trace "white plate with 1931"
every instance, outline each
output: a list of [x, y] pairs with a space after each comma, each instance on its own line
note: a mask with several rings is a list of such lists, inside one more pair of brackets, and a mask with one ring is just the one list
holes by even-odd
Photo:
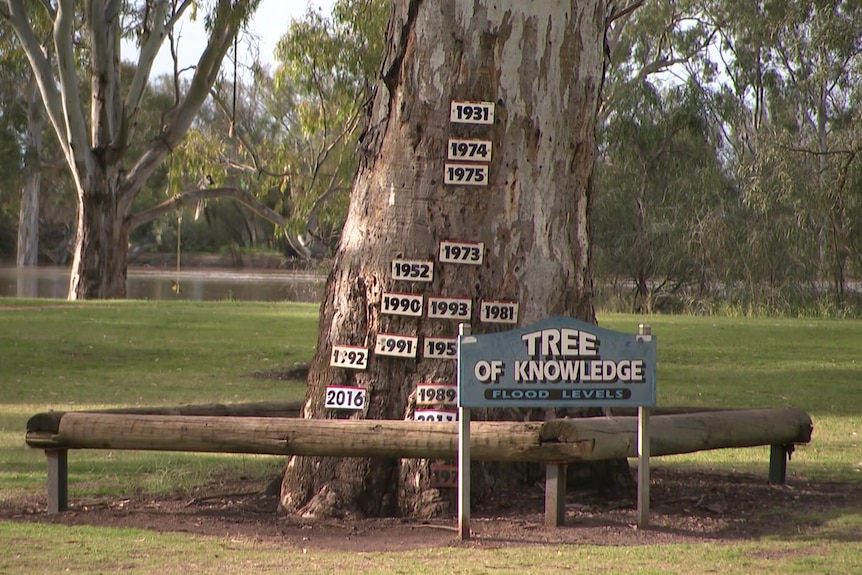
[[450, 123], [489, 124], [494, 124], [494, 116], [495, 106], [494, 102], [488, 101], [474, 101], [452, 100], [450, 104]]

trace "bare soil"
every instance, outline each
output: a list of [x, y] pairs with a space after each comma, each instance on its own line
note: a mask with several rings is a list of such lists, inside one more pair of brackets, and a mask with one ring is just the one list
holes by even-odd
[[493, 510], [473, 510], [471, 539], [461, 542], [456, 535], [457, 518], [423, 521], [392, 518], [310, 520], [277, 513], [277, 478], [252, 482], [245, 478], [225, 478], [187, 493], [155, 497], [146, 495], [119, 500], [102, 498], [70, 502], [70, 510], [58, 515], [46, 515], [44, 498], [5, 499], [0, 504], [0, 519], [50, 524], [83, 525], [138, 528], [160, 532], [179, 532], [218, 537], [271, 541], [297, 548], [345, 551], [388, 551], [447, 546], [486, 548], [556, 544], [636, 545], [746, 540], [768, 535], [791, 535], [809, 532], [846, 509], [862, 510], [862, 484], [813, 483], [790, 480], [787, 485], [769, 485], [764, 477], [737, 473], [681, 471], [657, 467], [652, 471], [650, 528], [637, 529], [635, 501], [605, 500], [593, 493], [571, 492], [567, 499], [566, 526], [551, 529], [544, 525], [543, 493], [538, 486], [520, 499]]

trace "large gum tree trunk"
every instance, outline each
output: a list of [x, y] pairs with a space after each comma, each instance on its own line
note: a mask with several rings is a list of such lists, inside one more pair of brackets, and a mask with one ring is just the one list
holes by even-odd
[[[479, 322], [479, 300], [506, 300], [519, 302], [519, 326], [550, 316], [565, 315], [593, 321], [588, 230], [588, 185], [594, 158], [595, 117], [602, 78], [605, 7], [603, 0], [545, 2], [449, 0], [439, 2], [396, 0], [387, 30], [387, 51], [372, 100], [349, 212], [320, 313], [318, 348], [310, 370], [304, 413], [305, 418], [412, 419], [417, 383], [455, 381], [455, 361], [433, 359], [387, 357], [373, 354], [377, 333], [418, 335], [420, 349], [424, 336], [456, 336], [458, 321], [392, 315], [380, 313], [384, 291], [471, 299], [473, 333], [483, 333], [516, 327]], [[284, 510], [312, 515], [340, 513], [427, 516], [451, 511], [452, 492], [428, 486], [428, 461], [294, 457], [289, 460], [282, 483], [281, 503]], [[487, 186], [444, 185], [444, 166], [449, 138], [477, 138], [493, 142]], [[367, 388], [369, 398], [362, 412], [324, 410], [325, 388], [333, 384]], [[480, 265], [456, 265], [437, 262], [440, 240], [484, 243], [484, 262]], [[450, 123], [450, 103], [454, 100], [495, 102], [493, 126]], [[397, 259], [434, 261], [433, 282], [412, 282], [393, 280], [392, 261]], [[364, 371], [329, 366], [332, 345], [362, 346], [373, 352]]]

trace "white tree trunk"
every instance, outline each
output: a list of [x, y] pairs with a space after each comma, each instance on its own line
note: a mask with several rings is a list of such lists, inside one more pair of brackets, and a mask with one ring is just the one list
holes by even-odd
[[[451, 0], [441, 2], [396, 0], [387, 31], [387, 51], [371, 105], [348, 216], [321, 312], [317, 354], [311, 367], [304, 416], [310, 418], [333, 417], [323, 406], [325, 387], [333, 384], [357, 386], [368, 389], [368, 406], [351, 417], [373, 419], [411, 419], [417, 383], [455, 380], [453, 360], [395, 358], [372, 355], [365, 371], [329, 367], [332, 345], [350, 345], [373, 349], [378, 333], [424, 336], [456, 336], [456, 321], [381, 314], [383, 292], [406, 292], [471, 299], [474, 334], [513, 327], [478, 322], [481, 299], [518, 301], [520, 326], [548, 316], [567, 315], [593, 322], [588, 230], [588, 192], [595, 148], [595, 118], [603, 72], [604, 0], [543, 2]], [[292, 457], [283, 482], [281, 503], [286, 509], [321, 514], [340, 508], [366, 514], [407, 513], [421, 516], [446, 510], [445, 497], [424, 485], [428, 469], [415, 463], [377, 460], [323, 460]], [[448, 138], [490, 139], [493, 147], [486, 186], [443, 185]], [[484, 243], [484, 262], [480, 266], [443, 264], [436, 261], [441, 239]], [[490, 126], [449, 123], [452, 100], [494, 102], [495, 122]], [[430, 283], [395, 281], [391, 272], [394, 259], [435, 261], [433, 279]]]

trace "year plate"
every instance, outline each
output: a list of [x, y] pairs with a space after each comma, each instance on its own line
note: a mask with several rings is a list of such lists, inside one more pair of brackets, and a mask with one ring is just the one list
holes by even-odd
[[344, 386], [328, 386], [326, 389], [325, 402], [325, 408], [331, 409], [350, 410], [360, 410], [364, 408], [366, 403], [367, 391], [365, 388], [350, 387]]
[[455, 384], [443, 383], [421, 383], [417, 385], [416, 405], [448, 405], [455, 406], [457, 402], [457, 387]]
[[484, 101], [469, 101], [453, 100], [450, 104], [450, 122], [455, 123], [486, 124], [493, 124], [495, 106], [494, 102]]
[[422, 315], [423, 303], [424, 296], [420, 294], [394, 293], [395, 292], [384, 292], [382, 299], [381, 312], [384, 314], [389, 314], [409, 316], [414, 316], [418, 317]]
[[433, 272], [434, 262], [430, 260], [403, 260], [397, 259], [392, 261], [391, 268], [393, 279], [398, 280], [410, 281], [431, 282], [433, 279]]
[[461, 160], [481, 162], [490, 162], [492, 150], [492, 142], [489, 140], [475, 140], [469, 139], [465, 140], [459, 139], [449, 139], [447, 151], [447, 159], [452, 160]]
[[420, 409], [414, 411], [414, 421], [441, 422], [446, 422], [457, 421], [457, 412], [444, 410]]
[[414, 336], [395, 334], [379, 333], [376, 337], [375, 354], [382, 356], [409, 357], [415, 358], [417, 354], [418, 344], [418, 337]]
[[439, 245], [438, 260], [442, 263], [464, 264], [471, 265], [479, 265], [483, 263], [484, 248], [484, 244], [479, 242], [462, 242], [443, 240]]
[[457, 338], [453, 337], [430, 337], [426, 336], [424, 339], [423, 352], [423, 357], [427, 359], [457, 359]]
[[433, 488], [457, 488], [458, 484], [458, 469], [456, 465], [435, 462], [430, 464], [430, 469], [429, 486]]
[[480, 303], [480, 321], [484, 323], [517, 323], [518, 319], [518, 311], [519, 305], [517, 301], [502, 301], [482, 300]]
[[484, 164], [454, 163], [446, 163], [444, 166], [444, 184], [457, 185], [488, 186], [488, 166]]
[[454, 298], [429, 296], [428, 301], [428, 311], [427, 315], [429, 318], [448, 319], [464, 319], [470, 321], [472, 310], [472, 300], [469, 298]]
[[363, 347], [337, 345], [332, 347], [330, 365], [336, 367], [348, 368], [353, 369], [363, 370], [367, 368], [367, 363], [369, 354], [367, 349]]

